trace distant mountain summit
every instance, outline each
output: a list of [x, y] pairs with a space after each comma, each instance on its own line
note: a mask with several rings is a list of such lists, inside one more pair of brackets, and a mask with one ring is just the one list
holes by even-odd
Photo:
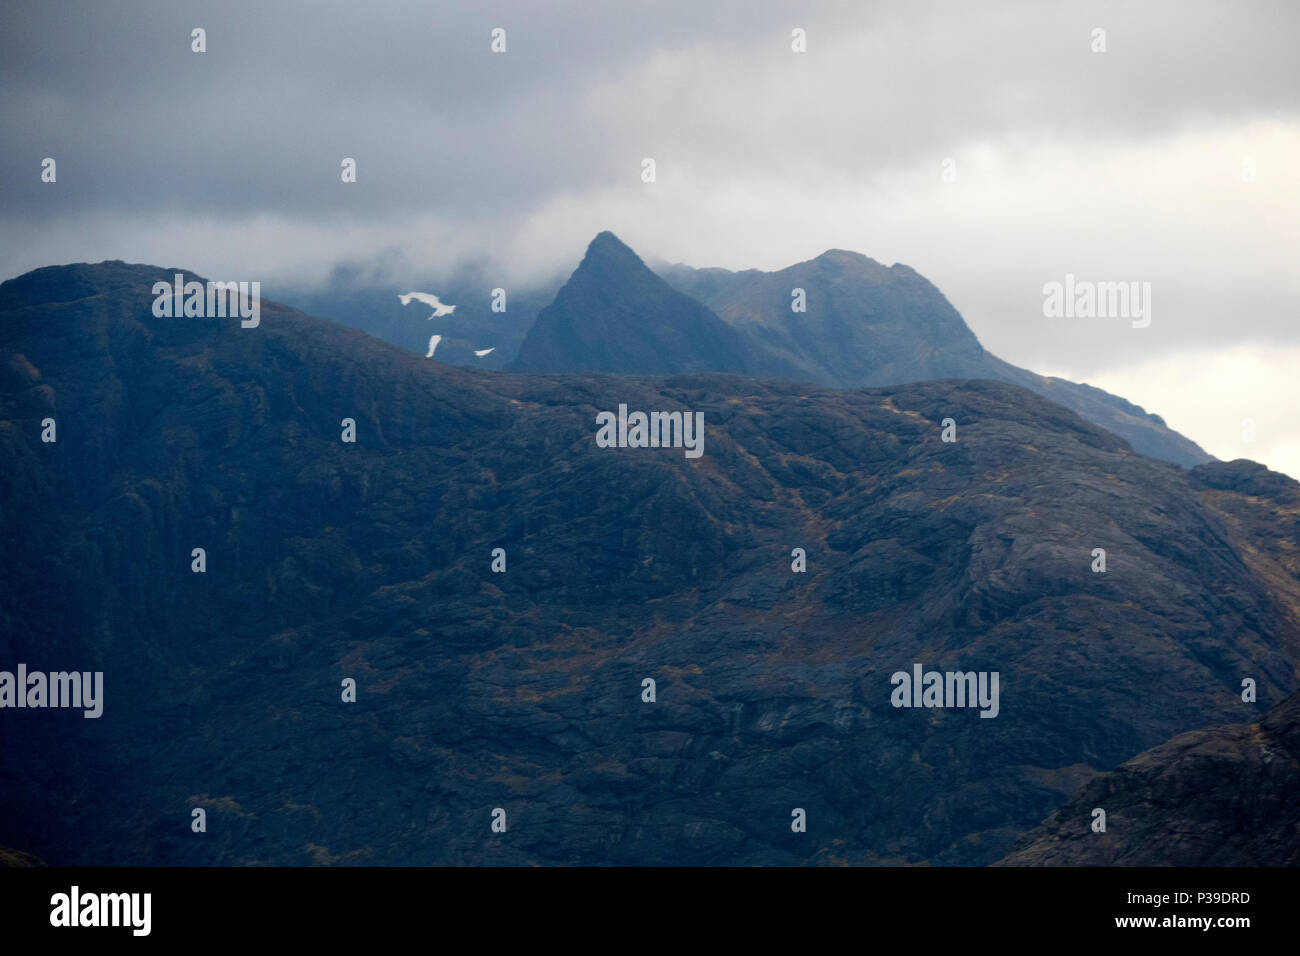
[[741, 335], [702, 304], [675, 289], [648, 268], [635, 253], [608, 230], [593, 238], [580, 265], [557, 294], [553, 303], [541, 311], [510, 368], [515, 371], [542, 372], [598, 371], [641, 374], [667, 374], [703, 370], [742, 373], [751, 370], [745, 358], [746, 344]]
[[839, 388], [894, 385], [949, 378], [991, 379], [1025, 386], [1124, 438], [1138, 452], [1188, 467], [1214, 460], [1203, 449], [1133, 403], [1094, 387], [1043, 376], [1007, 363], [986, 351], [955, 308], [934, 285], [907, 265], [885, 266], [860, 253], [835, 249], [774, 273], [667, 265], [656, 274], [611, 232], [603, 232], [591, 242], [584, 260], [529, 332], [510, 368], [517, 371], [596, 371], [629, 374], [669, 374], [692, 371], [718, 371], [807, 381]]
[[[906, 265], [887, 267], [860, 253], [832, 249], [815, 258], [772, 273], [741, 273], [745, 281], [726, 282], [681, 265], [665, 268], [664, 277], [688, 294], [699, 297], [725, 321], [762, 346], [772, 369], [840, 388], [950, 378], [999, 378], [987, 373], [989, 357], [961, 317], [934, 286]], [[795, 311], [795, 290], [802, 290], [802, 311]]]

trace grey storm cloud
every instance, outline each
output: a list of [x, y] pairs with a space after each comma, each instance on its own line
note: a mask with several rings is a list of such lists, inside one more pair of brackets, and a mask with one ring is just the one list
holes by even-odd
[[[449, 218], [519, 215], [551, 195], [618, 183], [643, 155], [696, 157], [712, 174], [750, 169], [794, 176], [815, 168], [868, 179], [974, 137], [1049, 136], [1092, 142], [1155, 136], [1173, 127], [1254, 113], [1295, 115], [1300, 67], [1292, 48], [1300, 15], [1288, 4], [943, 4], [897, 5], [666, 2], [649, 4], [245, 3], [7, 4], [2, 18], [6, 215], [38, 217], [89, 210], [275, 211], [320, 220], [336, 214], [374, 218], [427, 207]], [[45, 155], [57, 156], [65, 173], [59, 191], [43, 190], [31, 172]], [[358, 158], [359, 189], [342, 194], [336, 173], [342, 156]], [[1088, 50], [1088, 30], [1105, 26], [1111, 48], [1102, 64]], [[795, 25], [809, 31], [810, 55], [791, 56], [788, 36]], [[192, 54], [188, 34], [195, 25], [207, 30], [208, 53]], [[489, 53], [489, 30], [508, 30], [508, 54]]]

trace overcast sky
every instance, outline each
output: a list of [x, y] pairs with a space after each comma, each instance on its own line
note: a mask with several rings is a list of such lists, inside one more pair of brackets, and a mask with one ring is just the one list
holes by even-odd
[[[502, 286], [573, 268], [594, 233], [610, 228], [647, 259], [773, 270], [838, 247], [913, 266], [945, 292], [991, 352], [1033, 370], [1096, 384], [1147, 407], [1221, 458], [1249, 457], [1300, 477], [1300, 4], [1287, 2], [955, 3], [629, 2], [63, 3], [6, 1], [0, 12], [0, 279], [43, 265], [114, 258], [182, 267], [216, 278], [302, 284], [320, 281], [341, 261], [384, 270], [395, 284], [448, 273], [459, 261], [488, 259]], [[1140, 330], [1124, 319], [1044, 318], [1043, 286], [1070, 273], [1083, 280], [1151, 282], [1151, 326]], [[357, 183], [340, 182], [342, 157], [357, 159]], [[57, 183], [40, 182], [42, 158], [56, 158]], [[191, 52], [192, 28], [206, 29], [207, 53]], [[641, 182], [642, 158], [657, 161], [657, 183]], [[489, 50], [494, 27], [506, 29], [506, 53]], [[791, 51], [793, 29], [806, 30], [807, 53]], [[1105, 30], [1105, 53], [1093, 52], [1095, 29]], [[1243, 420], [1254, 420], [1256, 440], [1243, 442]], [[940, 175], [951, 158], [956, 180]]]

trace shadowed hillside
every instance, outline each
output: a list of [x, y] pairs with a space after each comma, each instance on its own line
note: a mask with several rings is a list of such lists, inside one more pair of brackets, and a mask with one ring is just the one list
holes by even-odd
[[[1300, 863], [1300, 694], [1294, 693], [1266, 714], [1264, 705], [1244, 705], [1263, 715], [1259, 722], [1213, 727], [1184, 734], [1128, 761], [1112, 773], [1102, 775], [1022, 841], [1017, 851], [1002, 862], [1008, 865], [1272, 865]], [[1300, 483], [1254, 462], [1241, 460], [1200, 466], [1189, 473], [1199, 498], [1222, 519], [1255, 576], [1269, 583], [1283, 615], [1300, 621]], [[1091, 832], [1092, 810], [1100, 806], [1107, 813], [1106, 833]]]
[[[1295, 619], [1244, 543], [1246, 493], [1223, 488], [1213, 503], [1196, 475], [1144, 456], [1067, 409], [1006, 382], [948, 380], [850, 391], [713, 374], [658, 378], [588, 374], [524, 375], [449, 367], [264, 300], [258, 329], [225, 319], [154, 319], [150, 285], [177, 270], [112, 263], [46, 268], [0, 285], [0, 533], [0, 666], [104, 671], [104, 716], [88, 721], [78, 711], [7, 710], [0, 721], [0, 845], [21, 846], [51, 863], [991, 863], [1094, 776], [1179, 733], [1256, 715], [1237, 695], [1243, 674], [1257, 679], [1262, 708], [1294, 688]], [[707, 426], [703, 458], [688, 460], [679, 448], [597, 448], [594, 416], [618, 408], [702, 411]], [[1000, 710], [892, 708], [890, 675], [913, 667], [1000, 672]], [[190, 832], [191, 808], [207, 809], [207, 833]], [[807, 809], [808, 833], [790, 831], [793, 807]], [[510, 815], [505, 835], [488, 828], [495, 807]], [[806, 549], [807, 573], [791, 572], [791, 549]], [[340, 442], [342, 418], [356, 420], [356, 444]], [[57, 419], [57, 443], [41, 443], [43, 419]], [[357, 702], [340, 701], [341, 680], [357, 680]], [[190, 571], [194, 547], [206, 548], [207, 572]], [[507, 573], [490, 571], [495, 547], [508, 552]], [[940, 441], [941, 420], [957, 422], [957, 442]], [[1092, 572], [1093, 548], [1107, 550], [1107, 572]], [[657, 681], [657, 702], [641, 701], [645, 677]]]
[[[1185, 733], [1093, 780], [1082, 793], [1028, 835], [1002, 865], [1260, 866], [1300, 864], [1300, 694], [1293, 694], [1256, 724], [1241, 723]], [[1107, 830], [1098, 834], [1090, 829], [1094, 807], [1105, 809]]]

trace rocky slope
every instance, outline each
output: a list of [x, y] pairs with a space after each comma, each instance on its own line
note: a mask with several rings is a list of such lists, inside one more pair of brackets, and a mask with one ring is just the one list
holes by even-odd
[[[1300, 864], [1300, 694], [1294, 693], [1257, 722], [1234, 724], [1186, 733], [1123, 764], [1117, 771], [1099, 776], [1057, 813], [1021, 841], [1020, 847], [1003, 862], [1008, 865], [1218, 865], [1234, 866]], [[1283, 616], [1300, 621], [1300, 483], [1254, 462], [1239, 460], [1198, 466], [1189, 474], [1199, 499], [1225, 523], [1233, 543], [1258, 579], [1267, 582]], [[1091, 832], [1092, 811], [1099, 806], [1107, 812], [1107, 832]]]
[[[20, 846], [50, 863], [991, 863], [1093, 777], [1178, 734], [1256, 714], [1237, 694], [1243, 674], [1257, 678], [1261, 707], [1280, 701], [1295, 685], [1296, 620], [1241, 539], [1253, 520], [1249, 496], [1146, 457], [1064, 408], [1009, 383], [949, 381], [847, 391], [713, 374], [672, 377], [507, 374], [445, 366], [265, 301], [258, 329], [221, 319], [154, 319], [150, 286], [177, 270], [109, 263], [43, 269], [0, 285], [0, 668], [103, 670], [105, 711], [0, 710], [0, 845]], [[595, 414], [619, 406], [704, 412], [705, 455], [692, 461], [677, 450], [596, 447]], [[891, 707], [891, 673], [912, 667], [1000, 672], [1000, 713]], [[207, 833], [190, 832], [192, 808], [207, 809]], [[791, 572], [791, 549], [806, 548], [808, 572]], [[340, 442], [342, 418], [356, 419], [357, 443]], [[206, 548], [207, 572], [191, 573], [192, 548]], [[807, 810], [808, 833], [791, 832], [793, 808]], [[508, 811], [507, 833], [490, 831], [493, 808]], [[41, 443], [44, 418], [57, 419], [58, 442]], [[495, 547], [507, 550], [507, 573], [490, 571]], [[357, 702], [341, 702], [340, 682], [356, 679]], [[957, 442], [939, 440], [946, 417], [957, 421]], [[657, 702], [641, 701], [645, 677], [657, 680]], [[1096, 547], [1107, 549], [1107, 572], [1091, 571]]]
[[[1259, 722], [1228, 725], [1184, 734], [1092, 780], [1084, 791], [1025, 838], [1001, 865], [1245, 866], [1300, 865], [1300, 693], [1294, 693]], [[1102, 808], [1106, 814], [1106, 832], [1091, 831], [1093, 809]]]

